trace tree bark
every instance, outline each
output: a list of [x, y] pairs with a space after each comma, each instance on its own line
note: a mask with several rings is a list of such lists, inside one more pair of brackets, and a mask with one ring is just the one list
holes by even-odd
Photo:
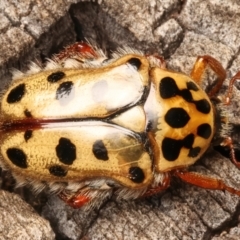
[[[240, 4], [238, 0], [219, 1], [215, 0], [204, 1], [200, 0], [165, 0], [124, 1], [104, 0], [96, 2], [66, 0], [50, 1], [43, 1], [27, 0], [23, 1], [3, 0], [0, 4], [0, 17], [1, 21], [0, 30], [0, 46], [1, 50], [0, 63], [1, 87], [3, 91], [11, 80], [10, 73], [11, 68], [15, 68], [25, 71], [30, 61], [43, 61], [54, 53], [58, 52], [65, 45], [80, 39], [86, 38], [92, 42], [97, 43], [100, 48], [109, 53], [118, 47], [127, 46], [149, 53], [158, 53], [165, 57], [169, 69], [190, 74], [192, 68], [197, 56], [208, 54], [219, 60], [227, 70], [228, 80], [224, 83], [223, 94], [229, 84], [229, 80], [240, 68], [240, 45], [239, 41], [240, 31]], [[87, 212], [80, 210], [74, 210], [64, 204], [55, 196], [49, 196], [48, 202], [44, 205], [41, 214], [50, 221], [52, 227], [58, 239], [124, 239], [206, 239], [223, 240], [240, 238], [239, 211], [239, 197], [219, 191], [210, 191], [191, 186], [177, 181], [173, 181], [171, 187], [163, 193], [148, 199], [142, 199], [127, 202], [110, 200], [103, 205], [100, 210], [94, 210]], [[228, 184], [240, 189], [240, 171], [226, 158], [211, 148], [195, 166], [191, 167], [192, 170], [220, 178]], [[232, 114], [229, 118], [230, 123], [235, 127], [231, 135], [239, 148], [240, 83], [236, 83], [234, 87], [234, 96], [229, 107]], [[213, 81], [212, 73], [208, 73], [204, 86], [209, 86]], [[18, 239], [18, 235], [9, 237], [0, 235], [1, 239]], [[19, 206], [19, 201], [10, 203]], [[51, 233], [47, 239], [53, 239]], [[3, 225], [10, 222], [3, 221]], [[27, 228], [23, 223], [22, 228]], [[14, 200], [16, 195], [12, 194]]]

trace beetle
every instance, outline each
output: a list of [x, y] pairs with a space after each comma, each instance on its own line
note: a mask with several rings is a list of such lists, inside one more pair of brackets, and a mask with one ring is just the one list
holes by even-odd
[[[220, 63], [214, 58], [208, 55], [198, 57], [190, 76], [167, 69], [164, 59], [157, 55], [146, 55], [130, 48], [121, 48], [109, 60], [102, 51], [82, 42], [71, 45], [55, 56], [43, 69], [34, 63], [26, 74], [15, 74], [15, 79], [3, 96], [1, 103], [0, 136], [2, 157], [0, 163], [4, 169], [10, 169], [19, 184], [31, 184], [37, 193], [45, 188], [58, 193], [59, 197], [72, 207], [96, 207], [101, 202], [113, 195], [125, 199], [134, 199], [155, 194], [169, 187], [172, 177], [177, 177], [186, 182], [206, 189], [225, 190], [240, 196], [240, 191], [229, 186], [220, 180], [186, 170], [192, 165], [208, 150], [216, 132], [222, 139], [222, 144], [230, 148], [233, 162], [239, 166], [234, 153], [233, 143], [229, 133], [226, 119], [227, 105], [231, 103], [233, 83], [240, 77], [240, 71], [231, 80], [226, 95], [216, 102], [216, 95], [226, 77], [225, 71]], [[217, 84], [207, 93], [200, 88], [202, 76], [208, 66], [218, 75]]]

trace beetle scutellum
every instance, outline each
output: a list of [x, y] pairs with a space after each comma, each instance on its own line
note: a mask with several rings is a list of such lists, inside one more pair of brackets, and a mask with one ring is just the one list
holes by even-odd
[[[60, 197], [73, 207], [93, 206], [113, 195], [119, 198], [132, 199], [153, 194], [169, 187], [171, 176], [175, 176], [187, 182], [205, 188], [226, 190], [240, 196], [240, 191], [227, 186], [220, 180], [187, 171], [187, 167], [193, 164], [200, 158], [210, 145], [215, 132], [216, 118], [219, 112], [219, 107], [215, 108], [210, 99], [216, 95], [227, 75], [218, 61], [208, 55], [198, 57], [190, 77], [167, 69], [163, 59], [157, 56], [145, 56], [140, 52], [127, 48], [118, 50], [109, 61], [103, 52], [84, 43], [76, 43], [66, 49], [49, 62], [44, 69], [34, 64], [26, 74], [17, 73], [13, 83], [3, 96], [1, 103], [1, 164], [3, 168], [10, 169], [19, 184], [31, 184], [37, 192], [46, 187], [53, 192], [58, 192]], [[210, 67], [219, 77], [217, 85], [207, 94], [201, 89], [201, 79], [206, 67]], [[219, 106], [222, 110], [230, 101], [234, 81], [240, 77], [240, 71], [231, 80], [228, 91]], [[225, 135], [222, 142], [231, 148], [233, 161], [237, 165], [231, 140]], [[226, 134], [223, 122], [223, 130], [220, 135]]]

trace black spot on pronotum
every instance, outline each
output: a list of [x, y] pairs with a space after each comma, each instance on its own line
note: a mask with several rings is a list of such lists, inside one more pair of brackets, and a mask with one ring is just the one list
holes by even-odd
[[26, 168], [28, 167], [27, 162], [27, 157], [25, 153], [24, 154], [23, 150], [16, 148], [10, 148], [8, 149], [7, 149], [6, 153], [9, 159], [12, 163], [18, 167], [22, 168]]
[[32, 132], [34, 131], [30, 130], [26, 130], [24, 134], [24, 138], [26, 142], [32, 137]]
[[165, 77], [160, 81], [159, 88], [160, 95], [163, 99], [167, 99], [175, 96], [178, 95], [179, 91], [178, 87], [174, 79], [170, 77]]
[[63, 168], [64, 167], [57, 165], [53, 165], [55, 166], [51, 166], [49, 169], [50, 174], [58, 177], [65, 177], [67, 174], [67, 170]]
[[193, 102], [193, 98], [191, 93], [188, 89], [184, 89], [180, 91], [180, 94], [185, 101], [189, 102]]
[[210, 104], [209, 103], [206, 99], [201, 99], [203, 100], [195, 101], [195, 104], [198, 111], [202, 113], [207, 114], [210, 112], [211, 108]]
[[200, 147], [197, 147], [190, 149], [188, 156], [189, 157], [190, 157], [194, 158], [198, 156], [201, 150], [201, 148]]
[[131, 180], [136, 183], [141, 183], [143, 182], [145, 177], [144, 174], [143, 170], [139, 167], [130, 167], [129, 171], [130, 177]]
[[165, 116], [165, 120], [169, 126], [171, 126], [173, 128], [180, 128], [184, 127], [187, 124], [190, 119], [190, 118], [187, 112], [182, 108], [173, 108], [169, 109]]
[[132, 58], [128, 60], [128, 63], [132, 65], [132, 66], [136, 68], [136, 70], [139, 70], [141, 66], [141, 60], [137, 58]]
[[65, 77], [65, 73], [61, 71], [57, 71], [57, 72], [52, 73], [47, 77], [47, 81], [51, 83], [53, 83], [57, 82]]
[[208, 139], [211, 135], [212, 131], [211, 127], [208, 123], [204, 123], [204, 124], [199, 125], [197, 129], [197, 135], [203, 137], [201, 138]]
[[73, 85], [73, 82], [69, 81], [65, 82], [64, 82], [60, 84], [56, 92], [56, 99], [58, 100], [64, 97], [66, 97], [70, 95]]
[[175, 161], [178, 157], [180, 153], [180, 151], [183, 145], [183, 141], [181, 140], [177, 140], [169, 138], [168, 139], [167, 137], [163, 139], [162, 144], [162, 153], [165, 159], [169, 161]]
[[20, 84], [11, 90], [7, 97], [7, 101], [9, 104], [19, 102], [21, 100], [25, 93], [25, 84], [21, 83], [23, 84]]
[[192, 146], [194, 142], [194, 134], [188, 134], [183, 140], [183, 145], [184, 147], [189, 149], [193, 147]]
[[187, 82], [187, 89], [195, 91], [198, 91], [199, 89], [195, 83], [191, 82]]
[[26, 109], [25, 111], [24, 109], [24, 114], [27, 118], [31, 118], [32, 116], [31, 112], [30, 111]]
[[108, 154], [108, 152], [102, 140], [98, 140], [94, 142], [92, 149], [92, 151], [95, 157], [100, 160], [104, 160], [105, 161], [109, 159]]
[[173, 78], [169, 77], [165, 77], [160, 81], [159, 88], [159, 92], [160, 96], [164, 99], [168, 99], [176, 96], [180, 96], [186, 101], [195, 105], [198, 111], [204, 114], [208, 114], [211, 110], [211, 106], [209, 102], [205, 99], [199, 100], [194, 100], [192, 94], [190, 90], [197, 91], [199, 90], [198, 86], [194, 84], [196, 83], [191, 82], [187, 82], [186, 85], [187, 88], [183, 89], [180, 90], [177, 85], [175, 80]]
[[56, 147], [56, 154], [59, 159], [59, 161], [65, 164], [69, 165], [73, 164], [73, 162], [76, 158], [76, 147], [69, 139], [65, 138], [61, 138], [59, 139], [59, 143]]

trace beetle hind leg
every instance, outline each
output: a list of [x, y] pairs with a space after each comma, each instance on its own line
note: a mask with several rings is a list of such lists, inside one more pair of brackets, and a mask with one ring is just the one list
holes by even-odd
[[108, 189], [110, 190], [96, 190], [82, 191], [75, 193], [69, 193], [65, 191], [63, 191], [57, 195], [62, 200], [68, 205], [75, 209], [82, 208], [82, 206], [85, 210], [93, 208], [99, 208], [102, 204], [104, 202], [109, 198], [112, 196], [112, 190]]
[[103, 51], [85, 42], [77, 42], [68, 46], [58, 54], [54, 55], [53, 59], [64, 66], [64, 67], [69, 68], [75, 67], [79, 65], [81, 69], [81, 66], [94, 67], [94, 65], [98, 66], [102, 64], [103, 61], [107, 58]]
[[87, 204], [88, 204], [91, 199], [87, 196], [83, 195], [72, 195], [65, 193], [67, 192], [62, 191], [62, 192], [58, 194], [58, 197], [65, 202], [65, 203], [73, 208], [80, 208]]

